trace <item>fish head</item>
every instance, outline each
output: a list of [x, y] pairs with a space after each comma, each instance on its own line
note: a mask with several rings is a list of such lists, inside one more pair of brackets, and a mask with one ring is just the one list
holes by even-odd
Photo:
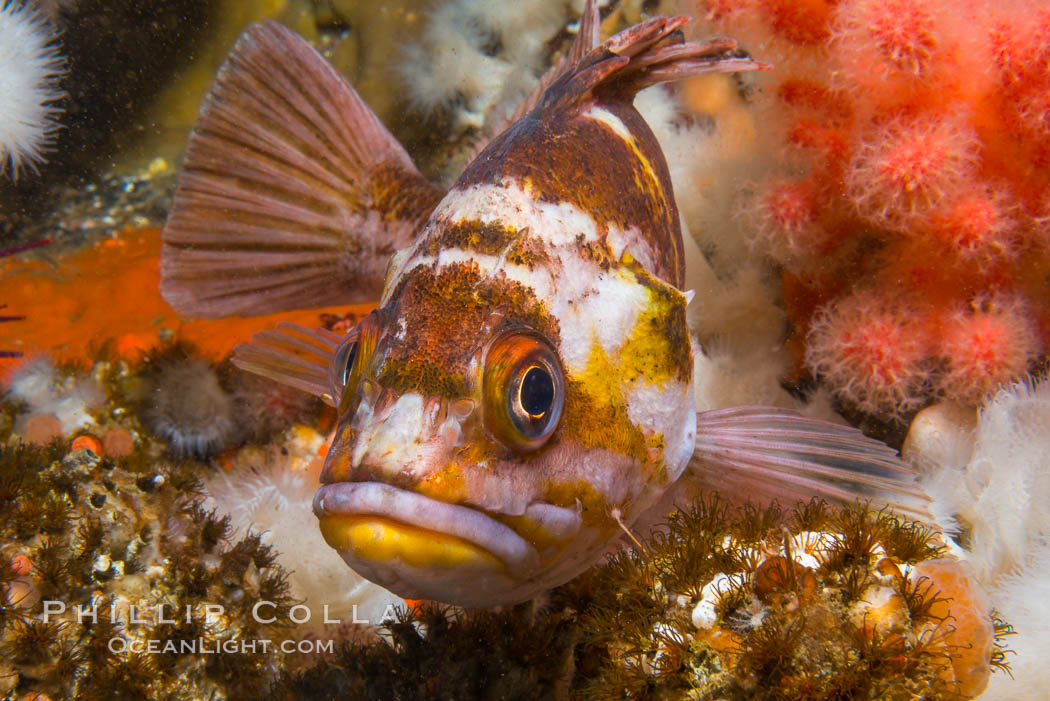
[[[620, 306], [620, 315], [585, 322], [562, 323], [568, 305], [541, 302], [533, 288], [467, 260], [430, 265], [417, 256], [417, 264], [401, 275], [385, 302], [348, 335], [333, 357], [330, 374], [340, 416], [314, 505], [325, 538], [355, 571], [403, 596], [471, 606], [488, 606], [523, 600], [571, 578], [598, 560], [634, 518], [652, 504], [677, 477], [691, 453], [695, 422], [690, 389], [691, 351], [685, 329], [684, 295], [637, 270], [610, 271], [608, 283], [594, 286], [586, 307], [572, 312], [589, 318], [589, 309]], [[685, 344], [674, 348], [665, 330], [678, 324], [673, 335]], [[676, 365], [662, 375], [653, 369]]]

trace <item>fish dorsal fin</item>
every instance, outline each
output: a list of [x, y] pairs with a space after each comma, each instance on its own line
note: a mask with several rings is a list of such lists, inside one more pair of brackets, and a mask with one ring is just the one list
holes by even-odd
[[250, 315], [379, 299], [388, 257], [406, 244], [443, 194], [423, 178], [408, 155], [342, 76], [296, 33], [273, 21], [251, 25], [238, 39], [204, 102], [189, 141], [172, 208], [163, 233], [161, 292], [180, 313], [208, 317]]
[[640, 90], [653, 85], [710, 73], [742, 72], [769, 69], [768, 65], [737, 54], [737, 44], [733, 39], [718, 37], [704, 43], [686, 42], [679, 29], [691, 19], [685, 16], [670, 17], [657, 16], [623, 30], [589, 51], [547, 89], [538, 104], [548, 108], [584, 100], [597, 92], [603, 91], [631, 98]]
[[[576, 65], [585, 55], [598, 45], [600, 38], [600, 17], [595, 0], [586, 0], [581, 16], [576, 37], [567, 55], [564, 65], [564, 70]], [[557, 75], [553, 76], [555, 80]]]
[[329, 367], [331, 359], [342, 340], [341, 336], [325, 329], [309, 329], [292, 323], [282, 322], [274, 329], [254, 333], [250, 342], [235, 347], [232, 362], [237, 367], [296, 388], [321, 398], [330, 405], [335, 404], [329, 379]]
[[853, 428], [802, 416], [788, 410], [761, 406], [740, 406], [700, 413], [697, 418], [696, 448], [687, 472], [687, 478], [699, 482], [698, 486], [715, 491], [730, 499], [788, 504], [817, 497], [836, 503], [852, 502], [859, 499], [888, 507], [906, 517], [932, 523], [928, 498], [916, 480], [916, 472], [901, 460], [893, 449]]

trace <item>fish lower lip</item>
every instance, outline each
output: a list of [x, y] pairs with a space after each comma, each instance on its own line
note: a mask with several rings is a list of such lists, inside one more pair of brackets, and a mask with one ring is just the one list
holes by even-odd
[[499, 560], [511, 576], [525, 576], [539, 568], [540, 558], [536, 549], [509, 527], [482, 513], [471, 508], [442, 502], [420, 494], [377, 482], [341, 482], [322, 486], [314, 496], [313, 509], [318, 518], [338, 516], [365, 517], [371, 516], [446, 536], [457, 538], [490, 554]]

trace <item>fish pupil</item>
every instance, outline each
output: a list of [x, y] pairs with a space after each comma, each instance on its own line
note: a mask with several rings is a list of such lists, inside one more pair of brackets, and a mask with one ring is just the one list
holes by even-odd
[[341, 381], [344, 386], [348, 383], [355, 364], [357, 352], [357, 342], [352, 342], [347, 348], [345, 352], [346, 358], [342, 372]]
[[527, 370], [522, 379], [519, 394], [519, 402], [524, 412], [532, 418], [540, 418], [549, 411], [554, 402], [555, 390], [553, 378], [547, 370], [538, 366], [533, 366]]

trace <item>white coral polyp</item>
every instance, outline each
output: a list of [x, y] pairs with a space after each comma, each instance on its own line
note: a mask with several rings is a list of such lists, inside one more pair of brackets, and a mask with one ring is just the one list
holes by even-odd
[[56, 121], [58, 110], [54, 103], [61, 95], [56, 83], [63, 72], [64, 62], [59, 52], [53, 27], [29, 4], [23, 5], [13, 0], [0, 0], [0, 173], [10, 172], [15, 179], [22, 168], [34, 169], [43, 159], [43, 153], [58, 125]]

